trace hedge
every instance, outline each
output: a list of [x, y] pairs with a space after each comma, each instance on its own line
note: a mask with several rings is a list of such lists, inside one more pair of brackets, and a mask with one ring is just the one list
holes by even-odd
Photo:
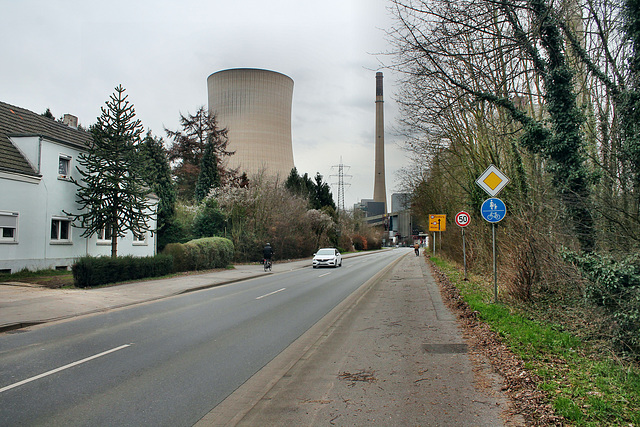
[[173, 257], [166, 255], [157, 255], [152, 257], [137, 257], [129, 256], [113, 258], [109, 256], [93, 257], [89, 256], [80, 258], [72, 267], [75, 286], [83, 288], [118, 282], [161, 276], [171, 273], [173, 270]]
[[209, 237], [192, 240], [183, 244], [177, 243], [168, 244], [163, 251], [163, 254], [171, 255], [174, 261], [173, 266], [174, 272], [222, 268], [227, 267], [232, 261], [234, 253], [234, 247], [232, 242], [228, 239], [217, 237]]

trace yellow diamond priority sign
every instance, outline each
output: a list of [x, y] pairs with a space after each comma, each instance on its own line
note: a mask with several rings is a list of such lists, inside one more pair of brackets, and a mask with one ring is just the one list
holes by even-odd
[[509, 178], [501, 172], [498, 168], [491, 164], [480, 177], [476, 180], [476, 184], [478, 185], [486, 192], [491, 196], [494, 197], [510, 182]]

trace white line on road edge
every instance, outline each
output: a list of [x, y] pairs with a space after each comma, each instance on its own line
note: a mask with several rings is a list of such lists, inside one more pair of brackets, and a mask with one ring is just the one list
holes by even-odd
[[258, 300], [263, 298], [277, 293], [282, 291], [286, 290], [286, 288], [282, 288], [278, 290], [264, 295], [260, 296], [254, 299]]
[[131, 344], [127, 344], [106, 351], [86, 358], [55, 369], [33, 377], [24, 380], [2, 388], [0, 388], [0, 393], [7, 391], [14, 388], [59, 372], [92, 360], [106, 355], [120, 350], [125, 348], [131, 346]]
[[318, 278], [323, 277], [327, 275], [332, 274], [330, 273], [327, 273], [323, 274], [317, 277], [320, 277]]

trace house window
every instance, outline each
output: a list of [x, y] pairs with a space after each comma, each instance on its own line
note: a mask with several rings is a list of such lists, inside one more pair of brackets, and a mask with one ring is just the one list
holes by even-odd
[[144, 232], [139, 233], [133, 232], [133, 244], [136, 245], [146, 245], [147, 243], [147, 234], [148, 233]]
[[66, 218], [53, 218], [51, 224], [51, 239], [52, 243], [57, 242], [71, 242], [71, 221]]
[[103, 228], [99, 230], [97, 234], [98, 238], [98, 240], [105, 240], [110, 241], [111, 239], [111, 229], [109, 228]]
[[18, 218], [18, 213], [8, 212], [0, 212], [0, 243], [17, 243]]
[[71, 157], [67, 155], [61, 155], [63, 154], [59, 155], [58, 178], [61, 179], [67, 179], [70, 177]]

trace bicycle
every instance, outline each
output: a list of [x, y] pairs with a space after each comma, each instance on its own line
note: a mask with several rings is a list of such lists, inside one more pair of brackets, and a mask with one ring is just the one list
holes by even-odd
[[498, 221], [501, 219], [501, 215], [498, 213], [494, 211], [487, 215], [487, 218], [490, 220], [494, 220]]
[[271, 259], [264, 259], [263, 261], [264, 269], [265, 273], [267, 271], [271, 271], [272, 269], [272, 263]]

